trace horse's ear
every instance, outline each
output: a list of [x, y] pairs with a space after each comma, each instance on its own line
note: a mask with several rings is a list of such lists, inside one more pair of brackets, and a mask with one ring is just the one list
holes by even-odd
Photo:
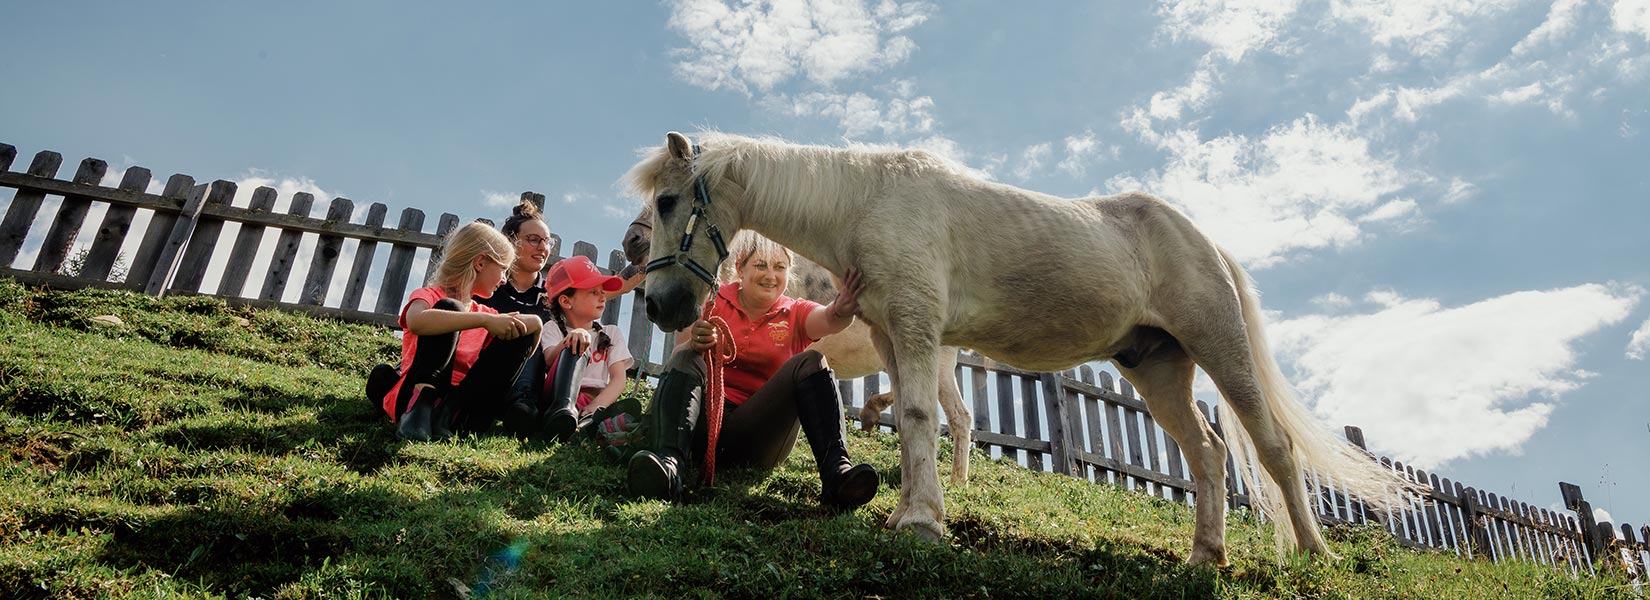
[[693, 158], [692, 144], [686, 136], [680, 133], [672, 131], [667, 133], [667, 147], [670, 153], [673, 157], [685, 160], [689, 160]]

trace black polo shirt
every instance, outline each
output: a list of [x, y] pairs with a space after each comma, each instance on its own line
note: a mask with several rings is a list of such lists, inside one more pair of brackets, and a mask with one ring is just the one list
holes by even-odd
[[490, 298], [473, 298], [479, 302], [490, 307], [502, 314], [513, 312], [536, 315], [547, 324], [551, 318], [549, 309], [546, 303], [547, 290], [543, 286], [544, 280], [540, 276], [530, 288], [524, 291], [518, 291], [507, 281], [497, 288]]

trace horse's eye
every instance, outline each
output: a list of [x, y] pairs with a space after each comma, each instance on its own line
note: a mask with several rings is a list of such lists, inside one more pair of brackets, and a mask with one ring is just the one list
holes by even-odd
[[659, 196], [656, 200], [656, 210], [659, 214], [664, 215], [670, 213], [680, 197], [673, 194]]

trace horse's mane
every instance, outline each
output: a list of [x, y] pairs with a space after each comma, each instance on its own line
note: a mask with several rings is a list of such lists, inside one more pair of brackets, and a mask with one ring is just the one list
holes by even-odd
[[[855, 188], [878, 185], [887, 179], [905, 176], [942, 174], [966, 177], [965, 173], [947, 160], [923, 150], [864, 144], [836, 147], [796, 144], [772, 136], [750, 137], [705, 130], [693, 136], [702, 149], [693, 164], [694, 171], [712, 180], [720, 180], [737, 166], [749, 178], [742, 182], [748, 195], [763, 197], [783, 196], [794, 197], [804, 193], [813, 200], [827, 201]], [[642, 158], [623, 178], [626, 189], [646, 199], [650, 199], [669, 154], [664, 146], [650, 146], [637, 151]]]

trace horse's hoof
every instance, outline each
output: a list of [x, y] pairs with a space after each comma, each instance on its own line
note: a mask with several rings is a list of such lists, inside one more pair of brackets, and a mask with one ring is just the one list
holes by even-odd
[[900, 528], [926, 542], [937, 545], [945, 545], [945, 534], [942, 527], [936, 523], [926, 522], [910, 522]]
[[1209, 565], [1222, 568], [1230, 566], [1226, 554], [1225, 549], [1211, 550], [1200, 548], [1194, 548], [1188, 560], [1188, 564], [1195, 565]]

